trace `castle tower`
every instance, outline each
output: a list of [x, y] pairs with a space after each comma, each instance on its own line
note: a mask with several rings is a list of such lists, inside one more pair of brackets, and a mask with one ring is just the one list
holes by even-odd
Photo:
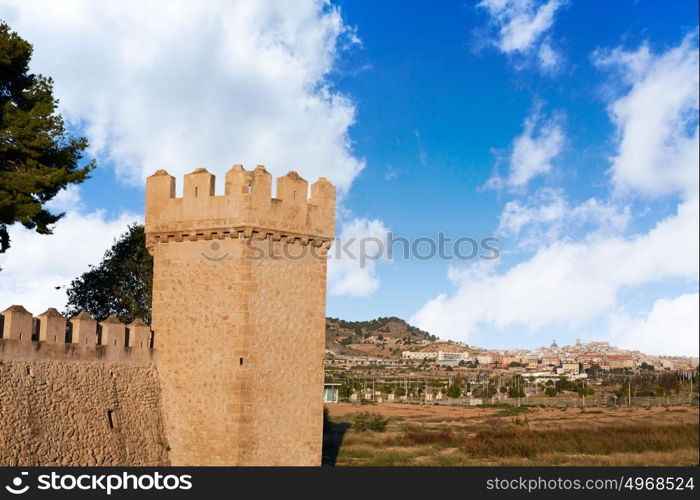
[[148, 248], [154, 258], [152, 327], [158, 347], [157, 361], [161, 382], [166, 431], [173, 465], [319, 465], [321, 460], [323, 368], [325, 324], [326, 254], [334, 234], [335, 188], [323, 177], [311, 186], [311, 197], [307, 199], [308, 183], [293, 171], [277, 180], [277, 197], [271, 197], [271, 175], [260, 165], [251, 172], [236, 164], [226, 175], [224, 195], [215, 195], [215, 176], [200, 168], [185, 176], [182, 199], [175, 196], [175, 179], [161, 169], [147, 180], [145, 228]]

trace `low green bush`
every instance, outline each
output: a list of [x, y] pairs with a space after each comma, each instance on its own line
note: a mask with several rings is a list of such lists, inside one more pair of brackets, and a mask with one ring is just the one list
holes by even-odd
[[353, 429], [360, 432], [372, 431], [377, 432], [385, 432], [388, 424], [388, 419], [383, 417], [379, 413], [361, 412], [355, 416], [352, 426]]

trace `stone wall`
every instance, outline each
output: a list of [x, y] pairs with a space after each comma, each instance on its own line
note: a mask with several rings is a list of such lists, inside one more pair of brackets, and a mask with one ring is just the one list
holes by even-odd
[[0, 466], [97, 465], [169, 465], [168, 447], [162, 420], [158, 374], [153, 360], [155, 351], [151, 347], [152, 337], [150, 327], [137, 320], [126, 326], [112, 317], [99, 323], [83, 312], [68, 321], [53, 308], [35, 317], [20, 305], [14, 305], [0, 312]]
[[32, 361], [9, 361], [0, 359], [0, 466], [94, 465], [169, 465], [168, 450], [161, 418], [159, 381], [155, 366], [150, 363], [136, 364], [99, 361], [36, 360]]

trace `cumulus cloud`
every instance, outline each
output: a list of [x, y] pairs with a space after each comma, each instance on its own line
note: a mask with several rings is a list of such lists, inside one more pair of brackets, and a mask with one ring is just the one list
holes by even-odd
[[522, 133], [513, 140], [510, 155], [508, 161], [508, 174], [504, 177], [497, 175], [490, 178], [486, 184], [487, 188], [499, 189], [505, 187], [512, 189], [519, 189], [527, 185], [529, 181], [538, 176], [549, 173], [552, 169], [555, 158], [561, 153], [565, 140], [565, 136], [560, 117], [547, 117], [542, 114], [538, 105], [534, 112], [525, 120]]
[[538, 57], [540, 65], [543, 70], [550, 71], [554, 71], [561, 63], [561, 56], [547, 43], [543, 43], [540, 47], [538, 53]]
[[65, 288], [74, 278], [87, 270], [89, 265], [99, 263], [104, 253], [119, 235], [126, 231], [128, 224], [141, 221], [141, 215], [126, 212], [112, 218], [108, 217], [103, 210], [85, 211], [78, 190], [74, 188], [67, 192], [62, 192], [53, 203], [67, 210], [66, 216], [54, 225], [54, 235], [40, 235], [19, 225], [10, 226], [12, 245], [9, 251], [0, 255], [0, 310], [12, 304], [20, 304], [36, 315], [50, 307], [63, 308], [67, 300]]
[[481, 325], [501, 330], [512, 325], [522, 326], [525, 331], [533, 331], [544, 326], [562, 325], [579, 326], [608, 312], [616, 306], [618, 294], [622, 288], [652, 283], [671, 278], [698, 279], [698, 204], [696, 200], [680, 204], [675, 215], [661, 221], [650, 231], [628, 239], [615, 236], [597, 237], [575, 242], [555, 242], [541, 247], [532, 257], [503, 272], [494, 264], [481, 264], [461, 270], [452, 269], [450, 276], [457, 288], [452, 296], [443, 294], [430, 301], [411, 319], [412, 323], [439, 336], [465, 339]]
[[554, 24], [555, 14], [564, 3], [560, 0], [550, 0], [542, 2], [535, 0], [484, 0], [477, 5], [486, 10], [490, 17], [490, 22], [497, 33], [494, 43], [501, 52], [508, 55], [512, 54], [525, 55], [532, 53], [536, 54], [539, 65], [544, 71], [553, 71], [561, 62], [561, 57], [546, 39], [546, 34]]
[[686, 293], [674, 298], [657, 300], [648, 314], [640, 318], [633, 318], [624, 314], [616, 315], [611, 322], [611, 337], [618, 346], [653, 354], [682, 355], [691, 355], [696, 356], [700, 349], [698, 331], [700, 331], [699, 308], [700, 295], [696, 293]]
[[613, 183], [619, 193], [638, 192], [650, 196], [680, 194], [686, 197], [696, 197], [698, 188], [699, 141], [698, 128], [698, 95], [699, 77], [697, 36], [689, 34], [679, 46], [657, 55], [652, 53], [647, 43], [634, 52], [621, 49], [595, 51], [593, 57], [594, 64], [613, 71], [616, 85], [628, 88], [628, 92], [612, 101], [609, 108], [610, 117], [617, 128], [618, 140], [617, 150], [611, 159], [611, 174]]
[[541, 188], [525, 200], [518, 199], [507, 202], [500, 215], [497, 236], [514, 238], [520, 248], [537, 247], [563, 239], [575, 238], [582, 231], [589, 229], [598, 233], [617, 233], [626, 229], [631, 219], [630, 207], [592, 198], [577, 204], [570, 203], [562, 189]]
[[328, 273], [329, 288], [332, 295], [356, 297], [361, 297], [370, 295], [378, 289], [380, 282], [377, 272], [377, 263], [388, 259], [384, 251], [387, 245], [389, 229], [385, 227], [382, 221], [359, 218], [354, 218], [345, 222], [329, 254]]
[[281, 175], [292, 169], [311, 180], [325, 175], [345, 191], [364, 164], [354, 156], [348, 130], [355, 120], [355, 107], [349, 99], [333, 89], [328, 78], [343, 47], [359, 43], [356, 34], [343, 21], [339, 9], [323, 1], [310, 2], [70, 2], [22, 2], [1, 5], [0, 16], [35, 46], [32, 70], [53, 76], [61, 111], [69, 122], [85, 131], [91, 143], [91, 153], [103, 162], [111, 162], [120, 180], [137, 185], [157, 169], [165, 168], [176, 177], [201, 166], [221, 175], [235, 162], [252, 167], [261, 162], [274, 174]]

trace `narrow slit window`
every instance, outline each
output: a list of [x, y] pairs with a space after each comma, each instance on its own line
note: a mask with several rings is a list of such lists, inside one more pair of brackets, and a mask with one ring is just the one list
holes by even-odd
[[240, 358], [239, 359], [239, 366], [243, 366], [244, 362], [244, 358], [242, 357]]
[[114, 414], [113, 410], [108, 410], [107, 413], [109, 428], [112, 429], [114, 428]]
[[30, 339], [34, 341], [38, 341], [40, 338], [41, 320], [38, 318], [33, 318], [32, 321], [32, 325], [30, 333]]
[[199, 196], [198, 195], [198, 187], [195, 187], [195, 197]]
[[253, 190], [252, 186], [253, 185], [249, 184], [247, 189], [248, 195], [251, 195]]
[[73, 339], [73, 326], [72, 322], [68, 321], [66, 325], [66, 331], [64, 337], [65, 344], [66, 343], [72, 343]]

